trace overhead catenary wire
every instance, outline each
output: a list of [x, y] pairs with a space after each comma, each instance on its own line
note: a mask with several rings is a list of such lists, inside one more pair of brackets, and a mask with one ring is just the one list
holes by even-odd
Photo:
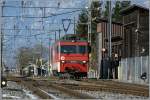
[[[3, 35], [7, 38], [4, 39], [6, 39], [4, 43], [6, 45], [10, 44], [9, 45], [8, 47], [10, 51], [16, 50], [14, 49], [10, 49], [10, 47], [12, 48], [16, 48], [14, 43], [11, 42], [11, 40], [23, 39], [23, 41], [25, 41], [27, 38], [27, 41], [33, 42], [32, 38], [33, 39], [40, 39], [38, 38], [42, 37], [42, 43], [44, 42], [48, 42], [46, 41], [50, 39], [48, 38], [44, 38], [43, 35], [49, 35], [48, 33], [52, 34], [56, 37], [56, 35], [57, 31], [59, 34], [59, 39], [60, 37], [60, 32], [62, 32], [62, 28], [61, 30], [59, 25], [59, 30], [49, 30], [45, 27], [44, 27], [46, 22], [45, 20], [49, 20], [50, 17], [60, 16], [74, 13], [79, 12], [85, 9], [86, 8], [78, 8], [70, 7], [72, 8], [66, 7], [68, 8], [54, 7], [46, 7], [38, 6], [40, 7], [34, 6], [30, 7], [29, 5], [20, 6], [20, 5], [16, 7], [15, 6], [7, 5], [6, 4], [1, 8], [15, 8], [22, 9], [22, 11], [29, 9], [34, 9], [36, 10], [41, 9], [42, 13], [44, 13], [44, 8], [47, 12], [47, 10], [54, 9], [64, 11], [62, 14], [62, 12], [58, 12], [53, 14], [47, 13], [41, 16], [42, 15], [37, 16], [33, 14], [29, 15], [28, 12], [24, 14], [18, 14], [13, 15], [5, 14], [5, 12], [3, 12], [2, 17], [4, 19], [8, 19], [10, 24], [11, 19], [19, 21], [23, 19], [23, 24], [28, 21], [30, 22], [32, 19], [33, 17], [33, 21], [35, 19], [45, 19], [41, 22], [45, 24], [41, 26], [43, 27], [43, 28], [35, 29], [30, 29], [22, 28], [27, 25], [25, 25], [22, 27], [20, 27], [20, 22], [18, 28], [8, 27], [7, 27], [9, 24], [4, 27], [3, 26], [1, 30], [4, 31], [5, 34]], [[52, 35], [51, 40], [56, 40], [53, 36]], [[28, 23], [27, 26], [30, 24], [32, 24], [33, 23]], [[56, 23], [51, 23], [51, 25], [53, 25]], [[88, 24], [86, 23], [80, 23], [83, 24]], [[73, 24], [75, 23], [71, 23], [69, 24]], [[12, 19], [14, 18], [16, 18], [17, 19]], [[25, 19], [28, 18], [29, 20]], [[59, 23], [57, 24], [62, 24], [60, 23]], [[55, 36], [54, 34], [52, 33], [55, 33]], [[16, 41], [15, 41], [13, 42], [18, 42]], [[22, 45], [26, 46], [24, 44]], [[16, 34], [11, 34], [14, 33]], [[34, 35], [33, 33], [34, 31]], [[38, 42], [37, 40], [36, 42]], [[22, 42], [24, 43], [26, 42]], [[68, 11], [69, 10], [71, 11]]]
[[52, 7], [48, 6], [47, 7], [41, 6], [33, 6], [35, 7], [29, 6], [17, 6], [7, 5], [2, 6], [4, 7], [17, 8], [34, 8], [32, 9], [38, 8], [39, 9], [44, 8], [48, 8], [61, 9], [86, 9], [84, 8], [79, 8], [67, 7], [64, 8], [51, 6]]
[[43, 17], [37, 16], [39, 17], [31, 16], [9, 16], [7, 15], [8, 16], [2, 15], [2, 17], [12, 17], [17, 18], [15, 17], [20, 18], [47, 18], [61, 15], [72, 13], [77, 12], [82, 10], [73, 10], [75, 11], [70, 11], [62, 13], [57, 14], [53, 14], [49, 16], [41, 16]]

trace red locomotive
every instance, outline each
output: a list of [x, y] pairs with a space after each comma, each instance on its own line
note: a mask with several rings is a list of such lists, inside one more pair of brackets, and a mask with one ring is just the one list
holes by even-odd
[[87, 41], [83, 40], [70, 39], [68, 40], [60, 40], [54, 43], [51, 49], [51, 65], [52, 71], [54, 76], [59, 75], [65, 75], [67, 74], [72, 75], [76, 77], [87, 77], [88, 68], [89, 62], [89, 55], [90, 49]]

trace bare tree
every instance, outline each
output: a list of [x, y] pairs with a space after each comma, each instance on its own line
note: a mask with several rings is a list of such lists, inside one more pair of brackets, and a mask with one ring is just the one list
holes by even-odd
[[36, 64], [36, 60], [40, 58], [42, 58], [44, 62], [46, 62], [48, 57], [48, 48], [44, 47], [43, 45], [37, 44], [35, 46], [31, 48], [27, 47], [22, 47], [18, 49], [19, 53], [18, 52], [16, 59], [17, 57], [16, 61], [17, 59], [20, 68], [20, 72], [22, 72], [23, 67], [24, 68], [31, 63], [32, 63]]

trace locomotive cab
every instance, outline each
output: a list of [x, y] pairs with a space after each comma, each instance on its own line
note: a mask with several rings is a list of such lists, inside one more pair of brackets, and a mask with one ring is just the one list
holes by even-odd
[[88, 68], [89, 62], [89, 53], [91, 52], [91, 48], [86, 40], [81, 40], [77, 37], [70, 35], [68, 36], [70, 37], [62, 37], [65, 39], [61, 39], [54, 43], [51, 50], [51, 62], [50, 60], [52, 67], [52, 72], [56, 75], [58, 75], [68, 73], [76, 76], [80, 76], [87, 77]]
[[53, 46], [51, 59], [52, 65], [51, 63], [53, 72], [61, 74], [68, 73], [76, 76], [80, 76], [87, 77], [89, 58], [89, 53], [91, 50], [89, 46], [88, 47], [88, 43], [87, 41], [75, 40], [63, 40], [59, 41]]

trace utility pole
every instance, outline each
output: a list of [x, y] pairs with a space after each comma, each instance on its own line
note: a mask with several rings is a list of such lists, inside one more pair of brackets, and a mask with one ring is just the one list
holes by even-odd
[[74, 34], [76, 34], [76, 28], [75, 17], [74, 18]]
[[60, 34], [61, 30], [60, 29], [58, 30], [59, 34], [59, 41], [60, 39]]
[[54, 36], [55, 34], [55, 43], [57, 40], [57, 35], [56, 30]]
[[49, 51], [48, 49], [49, 53], [49, 59], [48, 63], [49, 61], [48, 72], [49, 77], [51, 73], [50, 74], [51, 65], [50, 67], [51, 59], [51, 39], [49, 35]]
[[112, 29], [111, 28], [112, 24], [111, 26], [112, 20], [112, 16], [111, 5], [111, 1], [109, 1], [109, 36], [108, 34], [109, 38], [109, 57], [111, 58], [112, 53], [111, 55], [112, 50], [111, 52], [111, 45], [112, 47], [111, 42], [111, 33], [112, 35], [111, 31]]
[[3, 8], [3, 4], [2, 0], [0, 2], [0, 65], [1, 63], [0, 71], [1, 69], [0, 73], [2, 76], [3, 72], [3, 39], [2, 26], [2, 20]]
[[[109, 29], [108, 34], [109, 38], [108, 41], [109, 46], [108, 44], [109, 48], [108, 46], [109, 53], [108, 51], [109, 55], [108, 53], [109, 60], [109, 63], [111, 63], [111, 58], [112, 54], [111, 51], [112, 53], [111, 48], [111, 29], [112, 17], [111, 19], [112, 15], [111, 6], [111, 1], [109, 1], [109, 25], [108, 29], [109, 27], [108, 31]], [[110, 77], [109, 76], [110, 72], [110, 68], [109, 67], [111, 66], [108, 66], [108, 80]]]
[[0, 74], [2, 74], [2, 27], [1, 29], [2, 25], [1, 27], [2, 23], [2, 2], [0, 2], [0, 57], [1, 55], [0, 60], [0, 65], [1, 63], [0, 71], [1, 69]]
[[88, 41], [91, 46], [91, 1], [93, 0], [89, 0], [88, 3]]
[[[3, 45], [2, 42], [3, 42], [3, 33], [2, 33], [2, 14], [3, 14], [3, 2], [2, 2], [3, 0], [0, 1], [0, 63], [1, 65], [0, 65], [0, 75], [2, 77], [3, 74], [3, 66], [2, 66], [3, 64], [2, 64], [3, 60], [2, 60], [2, 50], [3, 50]], [[2, 94], [2, 90], [0, 90], [0, 92]], [[0, 97], [1, 100], [3, 99]], [[2, 82], [0, 81], [0, 82]], [[1, 80], [1, 79], [0, 79]]]
[[139, 36], [140, 30], [139, 32], [140, 24], [139, 20], [140, 22], [140, 16], [138, 12], [137, 20], [137, 24], [136, 35], [136, 40], [137, 38], [136, 43], [137, 43], [136, 54], [138, 56], [140, 56], [140, 49], [139, 46], [140, 48], [139, 41]]

